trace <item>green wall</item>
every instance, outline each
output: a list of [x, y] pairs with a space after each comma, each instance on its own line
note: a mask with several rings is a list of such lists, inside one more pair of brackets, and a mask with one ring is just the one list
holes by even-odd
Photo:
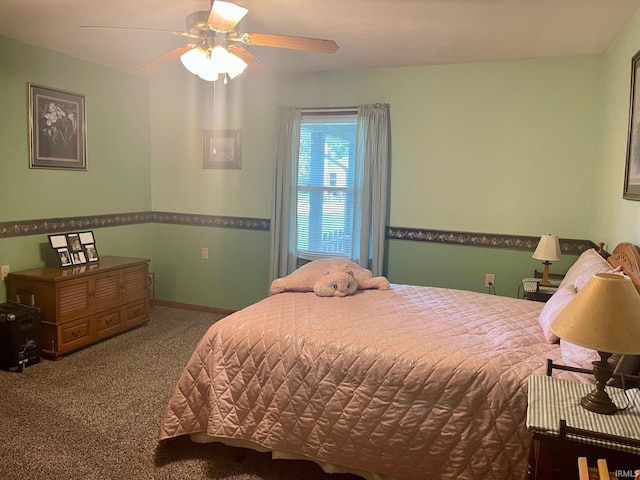
[[[8, 39], [0, 36], [0, 50], [2, 61], [0, 72], [0, 89], [4, 114], [0, 116], [1, 176], [12, 180], [5, 183], [0, 191], [0, 221], [150, 210], [151, 201], [149, 180], [150, 172], [150, 159], [149, 100], [147, 80], [122, 73]], [[85, 95], [87, 115], [87, 171], [59, 171], [28, 168], [28, 127], [27, 86], [29, 82]]]
[[[594, 168], [599, 158], [602, 109], [603, 57], [574, 58], [329, 73], [274, 75], [266, 77], [242, 76], [226, 86], [217, 86], [215, 103], [210, 85], [195, 80], [177, 62], [156, 73], [151, 80], [153, 149], [152, 182], [154, 210], [270, 218], [274, 163], [275, 113], [278, 105], [317, 106], [340, 106], [379, 102], [391, 103], [392, 141], [391, 196], [389, 226], [538, 236], [550, 232], [566, 238], [589, 238], [593, 203], [592, 186], [596, 181]], [[484, 291], [484, 273], [496, 273], [497, 293], [515, 296], [521, 279], [542, 266], [529, 253], [392, 240], [388, 242], [387, 274], [393, 282], [453, 287]], [[202, 128], [210, 128], [213, 122], [219, 128], [242, 128], [243, 141], [243, 170], [202, 170]], [[268, 254], [252, 265], [260, 280], [268, 278]], [[221, 254], [242, 257], [231, 236], [229, 243], [221, 245]], [[171, 266], [171, 248], [154, 252], [154, 260]], [[268, 253], [269, 235], [257, 235], [255, 249]], [[177, 276], [187, 276], [193, 271], [185, 264], [174, 264]], [[552, 271], [565, 271], [573, 258], [553, 266]], [[187, 255], [199, 256], [202, 245], [192, 244]], [[213, 281], [203, 274], [192, 278], [193, 283]], [[439, 268], [415, 269], [416, 265], [437, 263]], [[239, 272], [227, 272], [225, 278], [235, 281]]]
[[[4, 107], [0, 119], [0, 176], [2, 183], [0, 190], [0, 222], [86, 216], [151, 210], [150, 114], [148, 80], [75, 59], [0, 36], [0, 104]], [[28, 82], [85, 95], [87, 115], [87, 171], [69, 171], [30, 169], [28, 158]], [[149, 224], [123, 227], [93, 229], [100, 255], [150, 256], [151, 232]], [[15, 271], [45, 264], [40, 249], [48, 242], [47, 235], [28, 235], [19, 237], [0, 239], [0, 264], [7, 264]], [[0, 289], [0, 301], [5, 299], [4, 285]], [[71, 225], [68, 231], [76, 230]]]
[[593, 188], [594, 199], [593, 220], [591, 235], [613, 245], [625, 240], [640, 246], [640, 203], [636, 201], [623, 200], [622, 195], [625, 169], [630, 99], [631, 59], [640, 49], [640, 15], [636, 14], [610, 49], [605, 58], [605, 82], [603, 92], [605, 108], [603, 114], [603, 128], [601, 132], [603, 147], [596, 165], [596, 181]]
[[[531, 236], [552, 233], [565, 237], [607, 242], [609, 249], [622, 240], [640, 243], [637, 219], [639, 203], [621, 200], [628, 113], [630, 59], [640, 46], [640, 26], [637, 16], [605, 56], [305, 74], [288, 74], [253, 77], [245, 75], [217, 88], [190, 75], [175, 61], [145, 79], [0, 37], [0, 96], [5, 112], [0, 118], [0, 173], [5, 181], [0, 192], [0, 222], [151, 211], [270, 219], [273, 178], [274, 119], [278, 105], [318, 107], [380, 102], [391, 103], [392, 155], [389, 226]], [[240, 308], [265, 296], [268, 286], [269, 233], [263, 231], [157, 224], [93, 229], [101, 255], [115, 254], [150, 257], [156, 276], [156, 297], [166, 300], [225, 308]], [[516, 296], [519, 280], [541, 267], [528, 252], [393, 240], [387, 241], [387, 274], [391, 281], [484, 291], [484, 273], [495, 273], [497, 294]], [[87, 95], [88, 172], [77, 172], [28, 169], [27, 81]], [[242, 170], [203, 169], [203, 128], [239, 128], [243, 134]], [[46, 235], [0, 239], [0, 264], [10, 264], [13, 270], [41, 265], [40, 250]], [[575, 258], [569, 256], [552, 266], [552, 271], [564, 272]], [[199, 257], [202, 247], [209, 248], [209, 260]]]
[[[170, 301], [230, 309], [238, 309], [264, 298], [268, 292], [268, 272], [264, 266], [268, 265], [269, 251], [269, 232], [203, 227], [155, 224], [153, 228], [154, 235], [153, 250], [153, 269], [156, 281], [155, 293], [157, 298]], [[201, 258], [201, 248], [208, 248], [209, 258], [205, 260]]]
[[[503, 296], [522, 297], [521, 282], [523, 278], [534, 276], [534, 270], [542, 271], [543, 267], [541, 263], [531, 258], [531, 252], [479, 247], [475, 247], [394, 240], [388, 240], [388, 254], [387, 277], [392, 283], [423, 285], [483, 292], [489, 292], [484, 286], [486, 273], [495, 273], [495, 294]], [[573, 255], [564, 255], [561, 261], [554, 263], [551, 267], [551, 271], [557, 273], [565, 273], [577, 258]]]

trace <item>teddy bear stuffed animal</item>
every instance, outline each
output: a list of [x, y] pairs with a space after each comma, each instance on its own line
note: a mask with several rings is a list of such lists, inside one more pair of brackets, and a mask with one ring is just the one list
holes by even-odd
[[327, 258], [309, 262], [285, 277], [276, 279], [272, 282], [270, 290], [272, 294], [281, 293], [285, 291], [296, 291], [307, 292], [314, 291], [318, 296], [325, 297], [337, 296], [342, 297], [352, 294], [357, 290], [374, 289], [388, 290], [391, 286], [385, 277], [374, 277], [370, 271], [361, 267], [355, 263], [342, 258]]

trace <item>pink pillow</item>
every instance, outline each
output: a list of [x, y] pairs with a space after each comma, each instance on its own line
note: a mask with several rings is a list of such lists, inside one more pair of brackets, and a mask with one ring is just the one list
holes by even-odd
[[539, 323], [546, 339], [550, 343], [556, 343], [560, 338], [552, 332], [550, 326], [552, 322], [564, 308], [576, 295], [576, 291], [572, 285], [568, 284], [558, 289], [545, 304], [539, 315]]

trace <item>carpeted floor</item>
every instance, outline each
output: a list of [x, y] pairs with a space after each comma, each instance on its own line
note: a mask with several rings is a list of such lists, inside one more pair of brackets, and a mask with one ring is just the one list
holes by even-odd
[[356, 476], [326, 474], [313, 462], [272, 460], [270, 455], [216, 444], [200, 445], [181, 437], [159, 446], [157, 441], [158, 427], [167, 402], [181, 372], [196, 344], [211, 324], [221, 317], [212, 314], [160, 307], [152, 308], [150, 324], [75, 353], [55, 362], [45, 360], [28, 368], [22, 373], [0, 372], [0, 478], [9, 480], [178, 479], [273, 480], [357, 480]]

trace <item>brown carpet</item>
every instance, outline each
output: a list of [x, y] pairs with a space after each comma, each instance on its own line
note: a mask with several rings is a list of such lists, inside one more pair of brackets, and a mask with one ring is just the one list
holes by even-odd
[[212, 314], [159, 307], [151, 310], [151, 321], [148, 325], [123, 334], [53, 362], [45, 360], [28, 368], [22, 373], [0, 372], [0, 478], [12, 480], [175, 479], [278, 480], [356, 480], [356, 476], [326, 474], [313, 462], [272, 460], [270, 455], [216, 444], [197, 445], [182, 437], [160, 445], [157, 441], [158, 427], [166, 405], [181, 372], [196, 344], [211, 324], [221, 317]]

